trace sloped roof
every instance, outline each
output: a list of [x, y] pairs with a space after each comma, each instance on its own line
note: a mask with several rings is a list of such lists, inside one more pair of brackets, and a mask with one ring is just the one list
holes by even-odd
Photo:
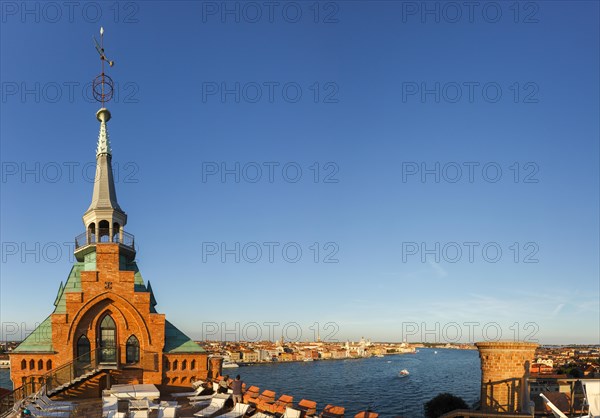
[[51, 317], [49, 316], [26, 338], [21, 343], [18, 347], [13, 350], [14, 353], [23, 353], [32, 352], [39, 353], [54, 352], [52, 341], [52, 328]]
[[[52, 313], [61, 314], [66, 314], [66, 293], [81, 291], [81, 271], [95, 270], [96, 266], [95, 259], [95, 253], [86, 254], [86, 260], [82, 262], [75, 262], [64, 285], [61, 281], [54, 303], [55, 308]], [[49, 316], [13, 351], [17, 353], [22, 352], [54, 352], [52, 341], [52, 328], [51, 317]], [[145, 284], [135, 260], [120, 267], [125, 270], [134, 272], [134, 288], [136, 292], [151, 292], [150, 298], [151, 300], [150, 309], [151, 314], [157, 312], [155, 308], [156, 302], [151, 286]], [[172, 345], [176, 348], [181, 342], [182, 338], [178, 337]], [[188, 337], [175, 328], [180, 333], [186, 338], [191, 341]], [[184, 352], [194, 352], [192, 348]]]
[[165, 319], [165, 340], [164, 353], [202, 353], [206, 352], [203, 348], [193, 341], [185, 334], [171, 323]]

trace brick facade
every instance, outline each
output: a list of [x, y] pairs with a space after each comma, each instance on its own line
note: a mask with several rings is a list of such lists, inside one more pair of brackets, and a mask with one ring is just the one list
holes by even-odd
[[529, 367], [533, 362], [537, 344], [524, 342], [502, 342], [483, 342], [475, 343], [478, 349], [481, 362], [482, 379], [481, 384], [481, 410], [487, 412], [495, 412], [518, 413], [524, 410], [524, 403], [528, 402], [525, 380], [529, 372]]
[[[97, 349], [100, 339], [100, 322], [109, 314], [116, 326], [116, 363], [115, 376], [129, 376], [126, 380], [131, 383], [170, 384], [188, 386], [194, 380], [207, 377], [208, 371], [208, 358], [205, 352], [183, 352], [172, 354], [163, 352], [165, 345], [165, 315], [155, 312], [151, 303], [152, 293], [146, 289], [136, 289], [133, 271], [121, 270], [120, 245], [113, 243], [97, 243], [96, 248], [96, 270], [80, 271], [80, 291], [65, 292], [66, 310], [62, 313], [51, 313], [51, 341], [53, 349], [52, 353], [18, 352], [11, 354], [11, 378], [15, 387], [33, 381], [37, 383], [50, 370], [72, 361], [77, 355], [77, 342], [83, 336], [87, 336], [92, 354]], [[131, 365], [126, 363], [126, 342], [133, 334], [139, 342], [139, 360]], [[171, 367], [176, 361], [179, 367]]]

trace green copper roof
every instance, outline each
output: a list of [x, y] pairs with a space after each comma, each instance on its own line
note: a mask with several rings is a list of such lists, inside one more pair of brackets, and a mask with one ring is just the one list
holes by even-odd
[[[84, 262], [75, 262], [64, 285], [60, 283], [54, 303], [55, 308], [53, 313], [60, 314], [66, 314], [66, 293], [81, 291], [81, 271], [92, 271], [96, 269], [96, 256], [95, 251], [85, 255]], [[48, 316], [13, 352], [53, 352], [51, 316]], [[165, 329], [165, 343], [164, 352], [173, 353], [184, 353], [205, 352], [205, 350], [172, 324], [166, 320]], [[134, 288], [136, 292], [150, 292], [150, 313], [157, 313], [155, 307], [157, 303], [150, 283], [146, 285], [135, 261], [128, 262], [124, 257], [120, 261], [121, 270], [134, 271]]]
[[165, 320], [165, 340], [164, 353], [205, 353], [204, 349], [194, 342], [186, 335], [167, 320]]
[[54, 352], [52, 341], [52, 328], [50, 315], [12, 352], [18, 353], [37, 352], [35, 353], [44, 352]]
[[55, 308], [53, 313], [62, 314], [66, 313], [66, 297], [65, 293], [72, 292], [77, 292], [81, 291], [80, 271], [85, 271], [86, 263], [84, 262], [76, 262], [73, 266], [64, 287], [61, 282], [54, 304]]

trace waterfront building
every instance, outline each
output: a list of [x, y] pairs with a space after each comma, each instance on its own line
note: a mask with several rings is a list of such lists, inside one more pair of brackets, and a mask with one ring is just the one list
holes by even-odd
[[125, 383], [143, 383], [174, 386], [186, 386], [196, 379], [206, 378], [209, 370], [208, 354], [161, 314], [156, 310], [157, 300], [149, 282], [144, 281], [137, 264], [134, 236], [124, 230], [129, 218], [118, 202], [111, 164], [112, 152], [107, 125], [112, 116], [109, 110], [103, 107], [95, 114], [100, 125], [96, 153], [96, 173], [91, 202], [83, 217], [85, 232], [75, 239], [75, 262], [64, 284], [60, 283], [51, 314], [11, 353], [11, 377], [14, 387], [29, 385], [33, 391], [51, 378], [59, 379], [58, 372], [69, 370], [72, 376], [85, 369], [87, 378], [79, 382], [69, 381], [61, 382], [61, 391], [75, 390], [77, 386], [86, 385], [86, 390], [97, 393], [112, 382]]

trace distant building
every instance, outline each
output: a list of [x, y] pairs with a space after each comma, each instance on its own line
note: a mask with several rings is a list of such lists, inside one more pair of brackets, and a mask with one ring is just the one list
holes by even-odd
[[242, 361], [245, 362], [251, 363], [258, 362], [259, 356], [259, 355], [256, 351], [252, 350], [243, 350], [242, 353]]

